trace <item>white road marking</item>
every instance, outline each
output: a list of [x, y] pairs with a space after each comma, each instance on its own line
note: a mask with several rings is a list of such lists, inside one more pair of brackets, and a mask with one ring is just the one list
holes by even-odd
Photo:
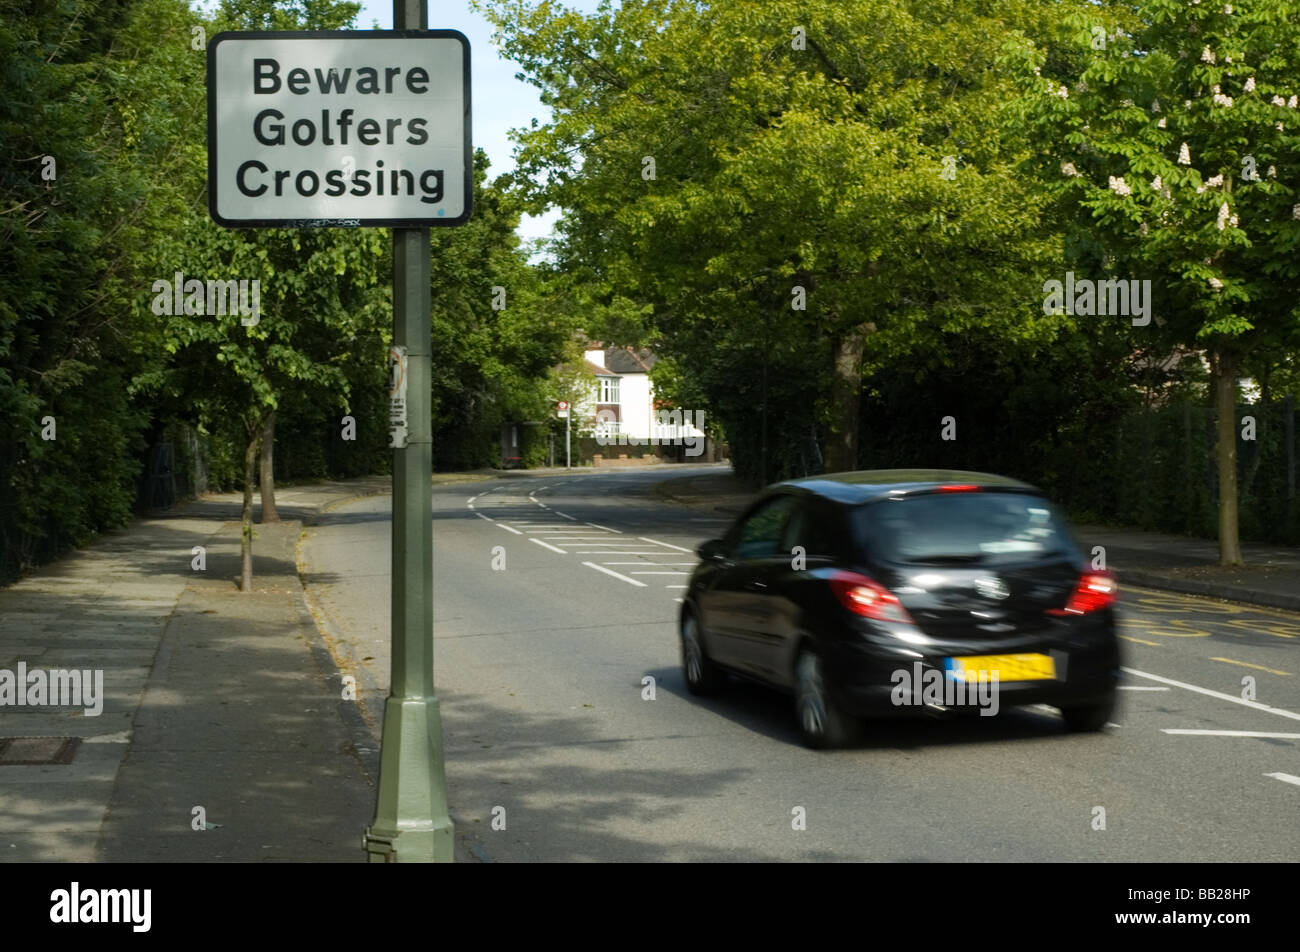
[[1300, 721], [1300, 713], [1273, 707], [1258, 702], [1246, 700], [1237, 696], [1199, 687], [1194, 685], [1124, 667], [1120, 669], [1125, 673], [1158, 681], [1171, 686], [1179, 687], [1209, 696], [1228, 701], [1257, 710]]
[[568, 519], [572, 521], [578, 521], [575, 517], [556, 511], [556, 514], [564, 518]]
[[475, 512], [475, 515], [486, 520], [490, 522], [494, 522], [496, 521], [487, 516], [479, 512]]
[[639, 587], [646, 587], [645, 583], [613, 571], [591, 562], [587, 561], [582, 564]]
[[1181, 735], [1263, 738], [1294, 739], [1300, 739], [1300, 733], [1291, 733], [1252, 731], [1193, 729], [1162, 729], [1163, 733]]
[[588, 522], [583, 524], [590, 526], [596, 528], [601, 529], [608, 532], [613, 532], [618, 534], [622, 534], [620, 530], [613, 529], [596, 524]]
[[667, 589], [685, 589], [690, 586], [684, 585], [665, 585], [664, 587]]
[[1300, 786], [1300, 777], [1281, 772], [1265, 773], [1264, 776], [1276, 779], [1292, 784]]
[[681, 571], [633, 571], [628, 574], [635, 575], [687, 575], [691, 573]]
[[646, 537], [638, 537], [639, 539], [655, 544], [660, 545], [683, 552], [692, 552], [693, 550], [662, 542]]
[[502, 528], [515, 534], [523, 536], [525, 534], [503, 523], [495, 523]]
[[632, 562], [621, 562], [605, 563], [609, 565], [645, 565], [650, 564], [664, 566], [685, 565], [694, 566], [698, 563], [692, 562], [662, 562], [648, 563], [643, 560]]
[[678, 603], [682, 603], [684, 599], [680, 598], [674, 598], [674, 602]]
[[1156, 691], [1154, 692], [1168, 691], [1169, 687], [1157, 686], [1119, 686], [1118, 690], [1139, 691]]
[[656, 555], [661, 554], [657, 551], [642, 552], [634, 551], [607, 552], [596, 550], [585, 550], [578, 553], [579, 554], [619, 555]]
[[554, 552], [561, 554], [567, 554], [566, 550], [559, 548], [537, 538], [530, 538], [529, 540]]

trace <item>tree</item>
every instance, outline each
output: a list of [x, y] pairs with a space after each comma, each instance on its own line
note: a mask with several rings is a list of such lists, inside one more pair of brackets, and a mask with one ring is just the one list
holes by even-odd
[[[1012, 39], [1006, 58], [1019, 66], [1024, 92], [1009, 113], [1042, 147], [1028, 164], [1058, 199], [1058, 208], [1070, 221], [1076, 261], [1091, 261], [1103, 274], [1150, 281], [1156, 302], [1154, 322], [1145, 332], [1168, 351], [1178, 345], [1205, 348], [1211, 361], [1219, 492], [1220, 563], [1239, 564], [1235, 404], [1240, 370], [1260, 354], [1278, 355], [1296, 344], [1300, 294], [1300, 206], [1297, 150], [1300, 145], [1300, 12], [1287, 0], [1192, 4], [1167, 0], [1136, 4], [1111, 3], [1064, 21], [1077, 50], [1072, 58], [1050, 57], [1023, 35]], [[1123, 28], [1097, 27], [1103, 16]]]
[[1014, 170], [1027, 147], [1001, 134], [999, 106], [1012, 89], [1007, 73], [992, 68], [1009, 24], [1041, 34], [1050, 15], [1082, 5], [1015, 3], [992, 6], [945, 0], [891, 0], [872, 4], [757, 0], [711, 3], [659, 0], [605, 4], [590, 18], [549, 3], [535, 9], [516, 0], [487, 3], [504, 45], [554, 112], [551, 123], [519, 132], [520, 184], [535, 205], [556, 204], [565, 210], [557, 254], [560, 265], [584, 281], [594, 302], [621, 299], [653, 308], [646, 341], [705, 380], [704, 389], [732, 439], [738, 473], [763, 480], [788, 470], [812, 427], [828, 433], [827, 465], [834, 470], [858, 465], [862, 376], [900, 354], [927, 349], [941, 365], [949, 342], [985, 326], [1016, 340], [1049, 341], [1061, 320], [1032, 306], [1022, 277], [1054, 247], [1040, 214], [1040, 200]]

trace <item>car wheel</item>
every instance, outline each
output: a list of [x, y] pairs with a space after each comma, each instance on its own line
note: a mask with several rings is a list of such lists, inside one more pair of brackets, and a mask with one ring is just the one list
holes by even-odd
[[827, 690], [821, 657], [812, 648], [803, 648], [796, 662], [795, 701], [800, 730], [805, 743], [816, 750], [840, 747], [851, 741], [856, 732], [857, 722], [841, 710]]
[[702, 696], [716, 693], [724, 681], [724, 674], [708, 656], [705, 649], [697, 617], [693, 611], [685, 611], [681, 617], [680, 631], [683, 669], [688, 690], [693, 694]]
[[1113, 689], [1102, 701], [1091, 705], [1060, 708], [1068, 732], [1093, 732], [1102, 730], [1113, 715], [1116, 702], [1116, 693]]

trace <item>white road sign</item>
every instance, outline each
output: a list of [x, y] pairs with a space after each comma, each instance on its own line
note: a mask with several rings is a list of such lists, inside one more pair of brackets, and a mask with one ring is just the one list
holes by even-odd
[[209, 44], [207, 60], [209, 205], [213, 221], [228, 227], [301, 227], [324, 226], [417, 227], [462, 225], [470, 216], [472, 188], [469, 43], [457, 30], [426, 31], [246, 32], [217, 34]]

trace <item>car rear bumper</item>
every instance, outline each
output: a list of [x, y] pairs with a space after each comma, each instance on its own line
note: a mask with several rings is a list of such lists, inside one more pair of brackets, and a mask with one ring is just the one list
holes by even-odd
[[[827, 689], [846, 712], [862, 717], [905, 717], [978, 710], [994, 712], [1017, 705], [1044, 704], [1060, 707], [1080, 707], [1103, 702], [1114, 693], [1120, 677], [1120, 649], [1113, 625], [1099, 625], [1086, 632], [996, 647], [969, 643], [948, 643], [919, 649], [915, 647], [894, 647], [850, 641], [823, 646]], [[992, 655], [997, 654], [1045, 654], [1053, 659], [1055, 678], [1039, 680], [1001, 680], [980, 685], [964, 683], [946, 673], [946, 661], [952, 657]]]

